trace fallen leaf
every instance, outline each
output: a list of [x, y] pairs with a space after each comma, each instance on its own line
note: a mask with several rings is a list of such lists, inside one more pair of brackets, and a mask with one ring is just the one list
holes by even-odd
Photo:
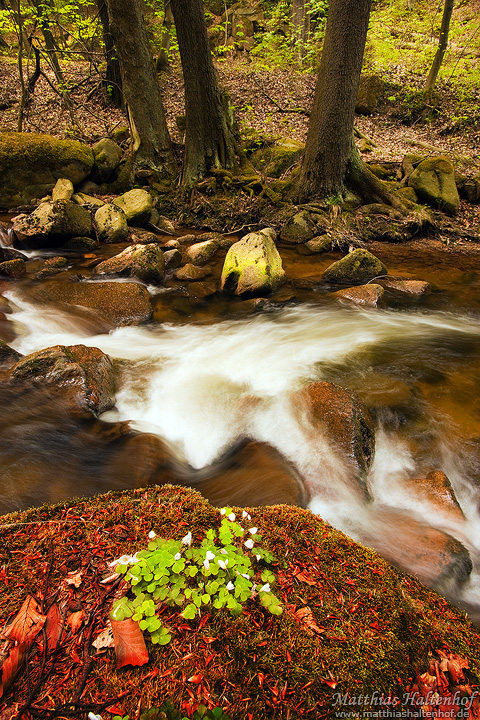
[[113, 634], [111, 627], [107, 627], [98, 635], [92, 643], [93, 646], [98, 650], [106, 648], [114, 647], [114, 643]]
[[8, 688], [14, 679], [22, 664], [26, 653], [28, 652], [28, 648], [27, 644], [22, 644], [12, 647], [9, 654], [4, 661], [1, 668], [2, 676], [0, 687], [0, 698], [3, 697], [4, 693]]
[[293, 613], [294, 616], [300, 624], [304, 625], [306, 629], [312, 633], [315, 633], [320, 635], [325, 632], [325, 628], [318, 625], [312, 611], [308, 606], [300, 609]]
[[42, 628], [45, 623], [46, 619], [45, 615], [40, 614], [38, 605], [36, 601], [32, 596], [28, 596], [11, 624], [6, 627], [3, 632], [4, 637], [21, 644], [27, 644], [31, 642]]
[[78, 611], [74, 612], [69, 615], [66, 620], [66, 624], [70, 626], [73, 635], [75, 634], [82, 624], [84, 615], [83, 609]]
[[112, 619], [111, 624], [113, 634], [115, 651], [117, 660], [117, 669], [127, 665], [131, 665], [138, 666], [146, 664], [149, 660], [148, 653], [143, 635], [138, 623], [130, 618], [121, 621]]
[[82, 579], [82, 571], [74, 571], [68, 573], [69, 577], [65, 580], [65, 584], [68, 585], [72, 585], [77, 588], [81, 585]]
[[199, 674], [197, 674], [188, 678], [188, 682], [194, 683], [197, 684], [201, 683], [203, 679], [203, 676]]
[[62, 620], [60, 610], [57, 604], [53, 604], [47, 612], [46, 619], [45, 628], [47, 640], [47, 647], [49, 651], [55, 650], [59, 644], [63, 631]]

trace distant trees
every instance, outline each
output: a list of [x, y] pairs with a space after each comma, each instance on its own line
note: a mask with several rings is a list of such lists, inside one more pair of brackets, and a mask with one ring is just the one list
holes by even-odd
[[452, 14], [454, 6], [454, 0], [445, 0], [439, 39], [438, 47], [425, 84], [424, 92], [425, 102], [430, 103], [435, 82], [445, 54], [448, 44], [448, 38]]

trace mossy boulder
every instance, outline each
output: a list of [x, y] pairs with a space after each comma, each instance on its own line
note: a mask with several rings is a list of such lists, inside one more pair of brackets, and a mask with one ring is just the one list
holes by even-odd
[[380, 260], [367, 250], [361, 249], [356, 249], [328, 267], [323, 274], [323, 279], [327, 282], [337, 284], [363, 284], [379, 276], [388, 274], [387, 268]]
[[91, 216], [88, 210], [71, 201], [63, 200], [48, 200], [40, 204], [32, 213], [17, 216], [13, 221], [13, 229], [19, 241], [29, 248], [35, 248], [51, 247], [64, 244], [69, 238], [77, 236], [89, 236], [92, 232]]
[[248, 234], [231, 246], [226, 255], [221, 278], [221, 288], [226, 294], [239, 295], [259, 295], [274, 292], [285, 280], [285, 273], [282, 266], [282, 261], [275, 244], [275, 232], [269, 227], [258, 232]]
[[52, 201], [61, 200], [70, 201], [74, 193], [74, 188], [73, 184], [70, 179], [64, 178], [60, 178], [56, 183], [53, 189], [52, 194]]
[[264, 175], [274, 178], [279, 178], [297, 163], [303, 153], [305, 144], [297, 140], [286, 138], [270, 146], [257, 150], [250, 158], [252, 165]]
[[99, 241], [107, 243], [117, 243], [125, 241], [128, 235], [128, 228], [126, 215], [122, 209], [112, 203], [106, 203], [97, 209], [94, 216], [94, 225]]
[[282, 228], [280, 235], [280, 241], [291, 244], [302, 244], [314, 238], [315, 234], [315, 226], [308, 212], [304, 210], [302, 210], [291, 217]]
[[28, 355], [20, 359], [10, 370], [8, 376], [10, 382], [14, 384], [39, 384], [43, 386], [51, 386], [66, 391], [82, 411], [97, 415], [113, 407], [115, 391], [115, 380], [113, 364], [109, 357], [98, 348], [81, 345], [67, 346], [57, 345]]
[[0, 276], [12, 278], [16, 278], [20, 277], [26, 273], [26, 265], [23, 259], [18, 258], [16, 259], [8, 260], [0, 263]]
[[117, 143], [108, 138], [103, 138], [93, 145], [94, 164], [91, 175], [94, 181], [100, 183], [109, 181], [114, 175], [115, 171], [119, 165], [122, 158], [123, 152]]
[[419, 163], [408, 178], [408, 185], [414, 189], [419, 199], [432, 207], [440, 209], [448, 214], [453, 215], [458, 212], [460, 201], [455, 181], [455, 175], [453, 165], [447, 157], [439, 156], [426, 159]]
[[148, 191], [140, 189], [133, 189], [114, 199], [113, 202], [116, 206], [122, 209], [126, 216], [127, 222], [131, 225], [137, 225], [141, 226], [147, 223], [150, 219], [153, 208], [153, 200], [151, 195]]
[[81, 182], [90, 173], [94, 160], [93, 152], [88, 146], [76, 141], [59, 139], [51, 136], [34, 133], [0, 132], [0, 208], [7, 209], [30, 203], [52, 192], [58, 178], [66, 178], [75, 185]]
[[156, 243], [133, 245], [126, 248], [119, 254], [100, 263], [95, 269], [95, 274], [99, 276], [106, 275], [117, 275], [121, 277], [136, 277], [141, 280], [148, 283], [160, 283], [163, 279], [164, 275], [165, 265], [162, 251]]
[[188, 257], [194, 265], [202, 265], [210, 260], [220, 247], [220, 243], [218, 239], [214, 238], [199, 243], [195, 243], [188, 248], [187, 253]]

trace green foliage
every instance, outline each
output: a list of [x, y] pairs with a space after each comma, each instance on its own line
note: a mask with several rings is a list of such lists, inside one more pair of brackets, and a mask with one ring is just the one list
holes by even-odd
[[228, 507], [221, 510], [223, 517], [219, 530], [210, 527], [199, 547], [191, 546], [191, 532], [181, 540], [158, 538], [152, 533], [146, 550], [139, 551], [133, 558], [124, 555], [116, 566], [116, 571], [124, 576], [130, 585], [132, 598], [125, 596], [114, 603], [111, 616], [117, 620], [131, 618], [139, 623], [141, 629], [150, 633], [152, 643], [163, 645], [170, 643], [171, 636], [157, 615], [157, 608], [164, 604], [182, 608], [181, 617], [191, 620], [200, 614], [202, 606], [212, 607], [217, 610], [225, 609], [233, 616], [241, 614], [243, 603], [258, 597], [261, 605], [275, 615], [281, 615], [282, 609], [280, 601], [271, 591], [270, 587], [275, 581], [275, 575], [267, 566], [274, 561], [273, 555], [257, 544], [262, 540], [255, 527], [245, 530]]
[[[168, 700], [157, 708], [152, 708], [142, 713], [139, 720], [188, 720], [188, 718], [183, 716], [181, 712], [176, 709]], [[220, 706], [208, 710], [204, 705], [199, 705], [192, 717], [195, 720], [230, 720], [229, 716], [224, 713]]]

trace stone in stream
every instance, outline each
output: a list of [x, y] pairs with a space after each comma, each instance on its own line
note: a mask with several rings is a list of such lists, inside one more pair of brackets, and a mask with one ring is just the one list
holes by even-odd
[[70, 201], [74, 193], [74, 188], [73, 184], [70, 179], [64, 178], [59, 178], [56, 183], [53, 189], [52, 194], [52, 200], [54, 201], [61, 200]]
[[288, 504], [306, 506], [308, 499], [304, 484], [298, 472], [277, 450], [266, 443], [247, 440], [242, 446], [231, 451], [213, 466], [205, 468], [190, 482], [212, 503], [219, 506], [227, 504], [243, 506], [252, 504], [252, 497], [255, 505], [267, 505]]
[[294, 411], [304, 417], [311, 428], [327, 440], [333, 450], [342, 456], [352, 468], [367, 498], [369, 494], [366, 482], [366, 475], [373, 461], [375, 449], [375, 434], [373, 421], [366, 407], [354, 392], [330, 382], [315, 382], [292, 394], [291, 401]]
[[187, 250], [187, 256], [193, 265], [203, 265], [210, 260], [220, 247], [220, 242], [216, 239], [211, 239], [191, 245]]
[[14, 279], [20, 277], [26, 273], [26, 265], [23, 259], [18, 258], [16, 259], [9, 260], [0, 263], [0, 276], [7, 277]]
[[331, 293], [331, 296], [359, 305], [370, 307], [379, 307], [383, 306], [384, 288], [378, 284], [372, 283], [370, 284], [356, 286], [339, 290]]
[[280, 240], [286, 243], [297, 244], [304, 243], [313, 239], [315, 235], [315, 227], [308, 212], [304, 210], [302, 210], [289, 219], [282, 229], [280, 235]]
[[119, 254], [100, 263], [95, 267], [95, 275], [99, 276], [106, 275], [117, 275], [121, 277], [135, 277], [147, 283], [151, 283], [160, 284], [164, 276], [165, 265], [162, 251], [157, 244], [151, 243], [149, 244], [131, 245], [126, 248]]
[[442, 155], [428, 158], [419, 163], [408, 178], [408, 185], [414, 189], [419, 199], [432, 207], [437, 208], [451, 215], [455, 214], [459, 211], [460, 200], [456, 185], [454, 168], [450, 160]]
[[8, 378], [12, 384], [29, 384], [53, 387], [64, 390], [81, 412], [97, 415], [113, 407], [115, 402], [115, 380], [113, 364], [109, 357], [98, 348], [81, 345], [67, 346], [58, 345], [28, 355], [19, 360], [9, 371]]
[[133, 189], [114, 199], [113, 204], [122, 209], [126, 216], [128, 224], [142, 226], [149, 221], [153, 208], [153, 199], [148, 191], [140, 189]]
[[68, 265], [68, 262], [66, 258], [62, 256], [55, 257], [45, 259], [42, 267], [35, 275], [35, 279], [44, 279], [51, 276], [63, 271], [67, 269]]
[[10, 367], [19, 361], [22, 357], [21, 353], [18, 352], [12, 348], [5, 342], [2, 340], [0, 340], [0, 367], [3, 368]]
[[45, 134], [14, 132], [1, 132], [0, 137], [0, 208], [7, 209], [29, 203], [52, 192], [58, 178], [66, 178], [76, 185], [86, 178], [93, 166], [94, 156], [90, 148], [74, 140], [64, 140]]
[[192, 263], [188, 263], [174, 272], [174, 277], [179, 280], [184, 281], [196, 281], [201, 280], [211, 274], [211, 268], [206, 266], [201, 267], [193, 265]]
[[337, 284], [360, 284], [365, 283], [379, 276], [386, 275], [388, 271], [386, 267], [381, 261], [368, 251], [363, 249], [356, 249], [328, 267], [323, 274], [323, 279], [327, 282]]
[[95, 333], [101, 330], [94, 325], [100, 320], [104, 330], [113, 327], [127, 325], [134, 325], [146, 322], [151, 318], [152, 310], [150, 303], [150, 297], [145, 286], [135, 282], [71, 282], [49, 281], [28, 290], [27, 299], [31, 301], [50, 304], [64, 303], [69, 306], [69, 311], [83, 309], [82, 317], [86, 320], [90, 319]]
[[32, 213], [20, 215], [13, 219], [13, 230], [19, 241], [29, 248], [35, 249], [46, 247], [53, 247], [65, 243], [69, 238], [77, 236], [91, 236], [92, 230], [91, 217], [89, 211], [73, 202], [65, 200], [48, 200], [41, 203]]
[[180, 267], [182, 263], [182, 256], [180, 251], [177, 248], [173, 247], [163, 252], [163, 255], [166, 269], [175, 269]]
[[285, 273], [282, 266], [282, 261], [275, 244], [276, 235], [273, 229], [267, 228], [257, 232], [248, 234], [231, 246], [226, 255], [221, 278], [221, 288], [226, 295], [258, 295], [272, 293], [285, 282]]
[[426, 281], [409, 279], [387, 277], [379, 279], [379, 284], [391, 295], [402, 299], [415, 301], [424, 297], [432, 292], [432, 285]]
[[96, 210], [94, 217], [94, 225], [99, 241], [107, 243], [119, 243], [125, 241], [128, 235], [128, 228], [126, 215], [122, 209], [111, 203], [107, 203]]
[[[432, 507], [444, 516], [453, 521], [464, 521], [465, 517], [456, 497], [455, 493], [449, 479], [444, 472], [438, 470], [427, 473], [425, 477], [409, 478], [404, 481], [404, 485], [408, 490], [410, 495], [412, 493], [419, 497], [420, 502], [424, 500], [428, 503], [429, 508]], [[425, 517], [427, 522], [430, 517]]]

